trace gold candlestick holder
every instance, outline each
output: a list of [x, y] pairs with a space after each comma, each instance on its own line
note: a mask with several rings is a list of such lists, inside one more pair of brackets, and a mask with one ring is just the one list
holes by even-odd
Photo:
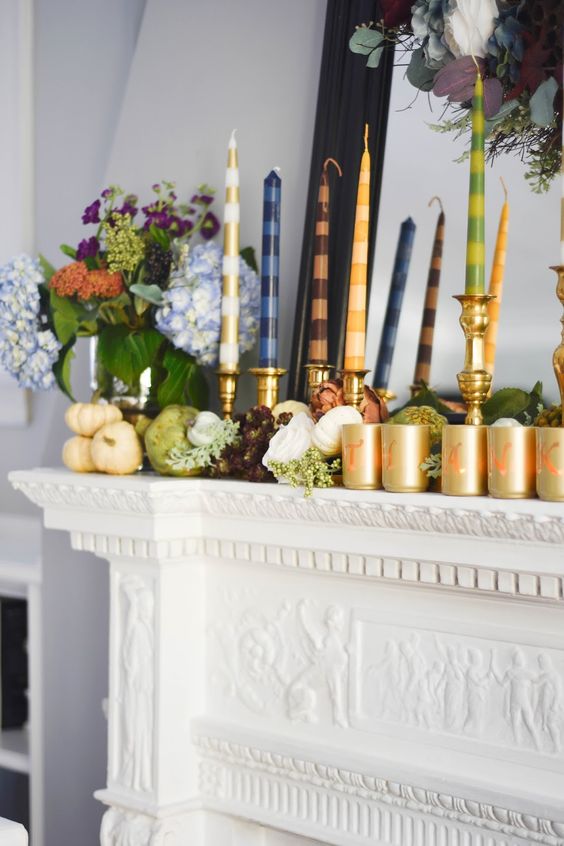
[[215, 372], [218, 377], [219, 389], [219, 395], [224, 418], [229, 420], [232, 416], [236, 395], [238, 378], [241, 373], [237, 367], [230, 367], [222, 365]]
[[364, 399], [364, 384], [365, 376], [370, 371], [363, 369], [353, 370], [343, 369], [342, 373], [343, 385], [343, 391], [346, 405], [350, 405], [358, 409]]
[[460, 303], [462, 308], [460, 321], [466, 341], [464, 368], [457, 376], [460, 391], [467, 406], [467, 411], [465, 423], [471, 425], [482, 425], [483, 419], [481, 408], [488, 395], [492, 380], [492, 374], [485, 369], [484, 358], [484, 340], [485, 332], [489, 322], [488, 311], [488, 303], [495, 298], [490, 295], [465, 295], [454, 296]]
[[334, 366], [327, 363], [309, 363], [303, 366], [307, 374], [307, 379], [308, 399], [311, 400], [312, 395], [317, 388], [324, 382], [328, 381], [331, 377], [330, 374]]
[[[553, 353], [553, 367], [559, 390], [561, 403], [564, 404], [564, 312], [561, 317], [562, 331], [562, 338], [560, 343]], [[556, 288], [557, 296], [564, 309], [564, 265], [560, 265], [549, 268], [556, 272], [558, 277]]]
[[257, 380], [257, 404], [266, 406], [270, 409], [274, 408], [279, 401], [279, 379], [288, 372], [285, 369], [273, 367], [257, 367], [249, 369], [249, 373], [255, 376]]

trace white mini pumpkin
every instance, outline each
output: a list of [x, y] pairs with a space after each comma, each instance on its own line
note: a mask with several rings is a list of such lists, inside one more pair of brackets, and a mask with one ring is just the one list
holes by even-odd
[[123, 416], [121, 410], [116, 406], [109, 404], [83, 403], [74, 403], [65, 412], [65, 422], [70, 429], [77, 434], [88, 437], [92, 437], [100, 428], [106, 424], [116, 422], [122, 419]]
[[62, 459], [66, 467], [75, 472], [87, 473], [96, 471], [96, 467], [93, 461], [91, 452], [92, 440], [93, 439], [78, 435], [67, 440], [63, 446]]
[[305, 413], [309, 417], [311, 417], [311, 412], [309, 406], [304, 403], [290, 399], [279, 403], [272, 408], [272, 414], [275, 420], [283, 413], [291, 413], [294, 417], [301, 413]]
[[92, 458], [96, 468], [100, 472], [116, 475], [125, 475], [135, 472], [141, 465], [143, 457], [143, 452], [140, 440], [133, 426], [127, 422], [122, 420], [117, 422], [107, 424], [98, 431], [92, 440]]
[[362, 423], [362, 414], [352, 406], [336, 406], [324, 414], [314, 428], [312, 438], [312, 445], [318, 449], [324, 456], [329, 457], [335, 456], [340, 454], [342, 450], [342, 426], [351, 423]]
[[214, 438], [214, 428], [221, 423], [220, 419], [215, 413], [208, 411], [204, 411], [199, 413], [192, 423], [187, 426], [187, 437], [192, 446], [198, 447], [211, 444]]

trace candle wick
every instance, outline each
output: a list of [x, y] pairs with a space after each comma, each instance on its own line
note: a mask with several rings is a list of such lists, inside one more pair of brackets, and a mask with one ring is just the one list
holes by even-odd
[[237, 131], [236, 129], [233, 129], [230, 138], [229, 145], [230, 147], [234, 147], [236, 145], [236, 141], [235, 134]]
[[364, 137], [364, 151], [368, 153], [368, 132], [369, 128], [368, 123], [365, 124]]
[[500, 177], [500, 179], [503, 189], [505, 197], [505, 202], [507, 202], [508, 198], [508, 191], [504, 180], [503, 177]]
[[438, 202], [442, 213], [443, 211], [444, 213], [443, 205], [440, 197], [438, 196], [433, 196], [430, 200], [428, 204], [428, 208], [432, 205], [434, 201]]
[[334, 159], [330, 157], [325, 160], [325, 161], [323, 165], [323, 171], [327, 171], [328, 164], [332, 163], [336, 168], [339, 176], [342, 176], [342, 170], [338, 162]]

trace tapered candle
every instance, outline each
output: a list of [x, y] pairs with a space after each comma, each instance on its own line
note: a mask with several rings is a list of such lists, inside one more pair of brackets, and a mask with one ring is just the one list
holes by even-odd
[[507, 238], [509, 222], [509, 206], [507, 198], [507, 190], [502, 178], [502, 184], [505, 196], [505, 200], [501, 212], [489, 286], [489, 294], [496, 298], [488, 303], [489, 322], [485, 336], [485, 369], [493, 375], [494, 371], [500, 307], [502, 296], [506, 257]]
[[279, 285], [280, 227], [281, 195], [281, 179], [279, 175], [279, 169], [275, 168], [264, 178], [263, 205], [263, 221], [261, 279], [261, 298], [259, 364], [260, 368], [278, 367], [278, 333]]
[[423, 382], [430, 384], [430, 375], [435, 321], [441, 270], [445, 223], [445, 215], [440, 198], [434, 196], [429, 203], [429, 207], [436, 199], [441, 208], [437, 221], [428, 277], [416, 364], [413, 381], [414, 385], [419, 385]]
[[362, 156], [359, 177], [351, 265], [345, 345], [344, 370], [359, 370], [365, 368], [366, 314], [368, 248], [370, 177], [370, 155], [368, 149], [368, 125], [366, 125], [364, 136], [364, 151]]
[[226, 194], [224, 212], [224, 251], [222, 271], [223, 277], [221, 312], [221, 329], [219, 358], [220, 368], [234, 370], [238, 367], [239, 355], [238, 333], [239, 325], [239, 229], [240, 219], [238, 153], [234, 130], [231, 135], [228, 147], [228, 154], [226, 174]]
[[485, 171], [484, 146], [484, 127], [483, 81], [478, 70], [472, 106], [472, 134], [471, 145], [467, 243], [465, 295], [485, 295], [485, 202], [484, 193]]
[[391, 284], [376, 366], [373, 383], [377, 389], [388, 389], [389, 380], [396, 340], [399, 320], [404, 292], [410, 263], [416, 226], [411, 218], [407, 218], [401, 225], [397, 247]]
[[331, 162], [337, 169], [339, 176], [343, 175], [338, 163], [333, 158], [327, 158], [323, 165], [319, 186], [315, 235], [315, 251], [313, 267], [309, 356], [309, 364], [326, 364], [328, 360], [328, 300], [329, 266], [328, 254], [329, 242], [329, 219], [330, 193], [328, 177], [328, 166]]
[[562, 120], [562, 138], [561, 161], [561, 231], [560, 254], [560, 266], [564, 267], [564, 120]]

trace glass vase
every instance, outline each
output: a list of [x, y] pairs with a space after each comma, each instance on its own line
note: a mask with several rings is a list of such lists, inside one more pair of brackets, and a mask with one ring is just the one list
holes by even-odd
[[127, 419], [143, 414], [155, 417], [159, 410], [152, 400], [152, 371], [150, 367], [144, 370], [133, 384], [126, 384], [110, 373], [104, 365], [98, 353], [98, 339], [94, 336], [90, 341], [90, 385], [93, 402], [104, 401], [115, 405], [120, 408]]

